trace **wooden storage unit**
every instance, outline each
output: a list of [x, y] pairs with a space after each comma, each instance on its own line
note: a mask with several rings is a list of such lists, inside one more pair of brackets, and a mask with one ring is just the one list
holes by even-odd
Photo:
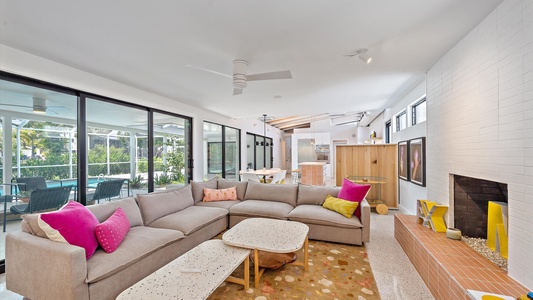
[[[397, 159], [397, 144], [377, 144], [375, 145], [340, 145], [336, 147], [336, 185], [341, 187], [343, 178], [352, 176], [363, 177], [382, 177], [384, 182], [377, 185], [372, 184], [372, 187], [367, 197], [371, 206], [375, 206], [380, 203], [386, 204], [390, 208], [397, 208], [398, 186]], [[380, 198], [380, 202], [372, 201], [377, 199], [379, 193]]]

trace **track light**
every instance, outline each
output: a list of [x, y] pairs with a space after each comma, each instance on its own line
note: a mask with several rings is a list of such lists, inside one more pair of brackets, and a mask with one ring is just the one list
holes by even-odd
[[371, 57], [366, 54], [366, 52], [369, 50], [365, 48], [361, 48], [356, 51], [355, 55], [358, 55], [359, 58], [367, 64], [371, 63], [372, 59]]
[[361, 54], [360, 53], [359, 58], [362, 60], [367, 64], [369, 64], [372, 60], [372, 58], [365, 54]]

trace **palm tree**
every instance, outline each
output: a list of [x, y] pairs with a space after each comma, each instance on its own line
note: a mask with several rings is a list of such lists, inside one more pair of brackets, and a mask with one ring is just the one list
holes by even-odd
[[31, 158], [35, 158], [37, 148], [43, 148], [44, 146], [43, 141], [44, 135], [43, 137], [43, 132], [39, 131], [31, 130], [25, 130], [20, 132], [20, 136], [21, 146], [25, 149], [30, 149], [31, 151]]

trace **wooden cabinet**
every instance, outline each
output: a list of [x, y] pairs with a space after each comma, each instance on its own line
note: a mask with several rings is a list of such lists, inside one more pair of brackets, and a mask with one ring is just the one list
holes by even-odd
[[378, 200], [378, 194], [379, 200], [390, 208], [397, 208], [398, 187], [397, 166], [397, 148], [396, 144], [377, 144], [375, 145], [340, 145], [336, 147], [336, 185], [341, 187], [343, 178], [354, 176], [358, 178], [372, 177], [373, 178], [383, 178], [379, 184], [373, 185], [367, 196], [367, 200], [374, 206], [380, 203], [372, 200]]

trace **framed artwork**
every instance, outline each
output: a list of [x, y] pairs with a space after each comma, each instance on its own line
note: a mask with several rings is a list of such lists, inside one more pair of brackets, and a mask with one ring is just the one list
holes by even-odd
[[402, 142], [398, 142], [398, 177], [404, 180], [409, 180], [409, 166], [408, 161], [409, 157], [408, 153], [409, 149], [408, 145], [408, 141], [400, 141]]
[[410, 181], [418, 185], [425, 186], [425, 176], [426, 178], [425, 169], [425, 137], [409, 140], [409, 148], [410, 174]]

